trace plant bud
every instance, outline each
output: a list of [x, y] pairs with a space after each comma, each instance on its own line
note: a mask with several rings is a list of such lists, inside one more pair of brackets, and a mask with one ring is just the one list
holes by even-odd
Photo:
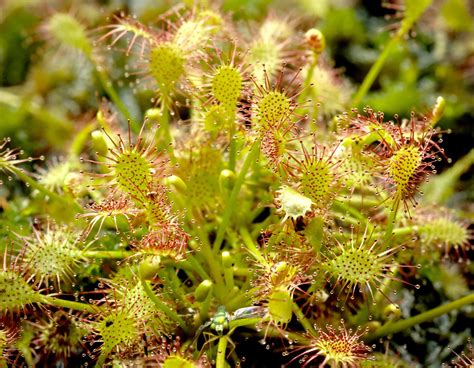
[[233, 260], [231, 255], [230, 252], [226, 251], [225, 251], [223, 252], [222, 253], [222, 261], [223, 265], [225, 268], [229, 268], [233, 266]]
[[187, 187], [186, 183], [178, 176], [176, 175], [172, 175], [163, 179], [163, 184], [167, 186], [171, 186], [179, 193], [184, 195], [187, 191]]
[[208, 280], [203, 280], [198, 286], [195, 291], [195, 299], [199, 302], [204, 302], [208, 296], [212, 291], [213, 284], [212, 281]]
[[364, 327], [368, 333], [374, 332], [382, 326], [380, 322], [378, 321], [370, 321], [364, 325]]
[[432, 111], [431, 126], [435, 126], [437, 122], [441, 119], [445, 111], [446, 106], [446, 102], [444, 98], [442, 96], [438, 96], [435, 106], [434, 106]]
[[159, 122], [162, 116], [162, 112], [161, 109], [155, 108], [150, 108], [145, 112], [145, 116], [149, 121], [154, 122]]
[[325, 49], [326, 45], [325, 38], [324, 36], [318, 29], [312, 28], [305, 33], [305, 38], [307, 43], [314, 53], [318, 55], [322, 53]]
[[388, 304], [384, 309], [383, 314], [386, 319], [391, 320], [397, 320], [399, 319], [401, 315], [401, 311], [399, 306], [394, 304]]
[[[108, 150], [108, 147], [107, 142], [105, 138], [105, 134], [101, 131], [100, 130], [96, 130], [91, 133], [91, 135], [93, 147], [95, 151], [102, 155], [106, 155]], [[96, 115], [99, 116], [100, 112]]]
[[160, 266], [161, 260], [159, 256], [151, 256], [149, 257], [148, 257], [140, 263], [139, 268], [139, 274], [141, 278], [145, 280], [149, 280], [153, 278], [160, 268]]
[[235, 174], [232, 170], [225, 169], [221, 171], [219, 178], [219, 188], [221, 192], [221, 194], [225, 194], [228, 191], [232, 190], [233, 187], [235, 182]]

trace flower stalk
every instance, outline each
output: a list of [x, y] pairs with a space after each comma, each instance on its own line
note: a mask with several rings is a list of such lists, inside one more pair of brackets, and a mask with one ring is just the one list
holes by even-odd
[[370, 341], [401, 332], [421, 323], [430, 321], [452, 311], [474, 303], [474, 293], [471, 294], [432, 309], [407, 319], [387, 324], [382, 326], [369, 335], [367, 338]]
[[242, 186], [245, 180], [247, 174], [251, 166], [257, 158], [259, 154], [260, 150], [260, 140], [255, 140], [250, 149], [240, 171], [230, 195], [229, 202], [228, 200], [227, 206], [223, 215], [222, 220], [217, 232], [216, 238], [213, 244], [213, 251], [217, 252], [223, 242], [226, 230], [229, 225], [234, 209], [237, 208], [237, 202], [239, 193]]

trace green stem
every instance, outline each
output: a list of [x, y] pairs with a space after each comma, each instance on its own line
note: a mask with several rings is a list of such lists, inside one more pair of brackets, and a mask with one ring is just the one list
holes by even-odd
[[75, 157], [79, 156], [83, 149], [83, 148], [86, 144], [90, 138], [90, 133], [97, 127], [97, 123], [95, 121], [91, 123], [90, 123], [80, 130], [80, 131], [75, 137], [71, 145], [70, 152], [71, 157]]
[[176, 303], [180, 305], [185, 305], [187, 301], [185, 301], [184, 289], [182, 286], [182, 281], [178, 277], [175, 268], [170, 265], [166, 265], [165, 272], [166, 276], [161, 278], [165, 283], [170, 285], [170, 292], [168, 292]]
[[254, 224], [254, 227], [251, 233], [252, 239], [257, 239], [258, 237], [262, 232], [262, 231], [266, 229], [273, 223], [274, 219], [272, 216], [268, 216], [264, 221], [260, 223]]
[[230, 142], [229, 151], [229, 170], [230, 170], [234, 171], [235, 169], [236, 162], [237, 144], [237, 140], [234, 136], [236, 132], [235, 127], [235, 122], [234, 124], [235, 118], [235, 113], [232, 117], [232, 126], [229, 133], [230, 137], [229, 138]]
[[8, 169], [14, 173], [18, 178], [24, 182], [30, 187], [37, 190], [53, 200], [63, 204], [66, 208], [70, 208], [71, 204], [74, 206], [75, 210], [79, 212], [83, 212], [83, 208], [74, 200], [65, 196], [61, 196], [51, 191], [32, 178], [26, 174], [20, 169], [14, 166], [9, 166]]
[[353, 99], [352, 106], [358, 106], [369, 90], [382, 68], [388, 57], [395, 47], [410, 30], [413, 25], [421, 16], [431, 4], [432, 0], [417, 0], [415, 7], [409, 14], [405, 14], [405, 18], [401, 21], [401, 25], [397, 32], [387, 45], [369, 71], [359, 89]]
[[262, 320], [262, 318], [260, 317], [254, 317], [252, 318], [244, 318], [230, 321], [229, 325], [229, 329], [233, 331], [235, 329], [239, 327], [252, 325], [254, 326]]
[[[392, 208], [391, 208], [386, 229], [383, 238], [384, 243], [385, 243], [387, 248], [390, 247], [393, 241], [394, 233], [394, 227], [397, 213], [400, 202], [400, 197], [397, 191]], [[386, 278], [377, 292], [375, 296], [375, 302], [378, 303], [385, 298], [386, 293], [389, 288], [390, 284], [392, 280], [391, 278]], [[390, 272], [394, 277], [397, 271], [397, 267], [393, 266], [390, 271]]]
[[134, 120], [128, 110], [126, 106], [114, 88], [112, 83], [107, 74], [99, 68], [99, 67], [93, 57], [89, 57], [89, 59], [95, 68], [95, 74], [105, 92], [116, 106], [120, 112], [131, 124], [134, 134], [140, 131], [138, 124]]
[[238, 195], [243, 184], [245, 180], [246, 175], [251, 165], [257, 158], [259, 154], [260, 150], [260, 141], [256, 140], [253, 144], [248, 154], [234, 185], [226, 208], [223, 217], [222, 221], [218, 229], [215, 241], [213, 245], [213, 250], [216, 252], [220, 247], [224, 238], [225, 232], [230, 223], [233, 212], [237, 207], [237, 203]]
[[226, 352], [227, 348], [228, 340], [227, 336], [223, 336], [219, 338], [217, 349], [216, 364], [216, 368], [225, 368], [226, 366]]
[[[374, 302], [378, 305], [385, 299], [387, 299], [387, 296], [389, 292], [389, 288], [392, 281], [392, 279], [387, 277], [387, 279], [386, 277], [380, 286], [378, 287], [374, 297]], [[389, 275], [392, 275], [392, 278], [396, 276], [398, 270], [398, 266], [393, 265], [388, 272]]]
[[258, 248], [257, 247], [251, 236], [246, 228], [241, 228], [240, 230], [240, 234], [244, 243], [245, 247], [247, 248], [254, 258], [256, 258], [261, 264], [265, 264], [267, 263], [265, 259]]
[[42, 296], [40, 302], [46, 304], [56, 306], [56, 307], [67, 308], [79, 311], [91, 313], [97, 313], [99, 309], [97, 306], [95, 306], [83, 303], [72, 301], [57, 298], [49, 296]]
[[228, 267], [225, 267], [224, 265], [224, 276], [225, 282], [229, 291], [229, 293], [232, 293], [233, 292], [235, 283], [234, 282], [234, 277], [233, 268], [232, 266]]
[[209, 311], [212, 299], [212, 292], [209, 292], [205, 300], [201, 304], [200, 309], [200, 313], [199, 324], [201, 324], [205, 321], [209, 319]]
[[163, 103], [162, 107], [160, 123], [160, 130], [162, 130], [164, 135], [166, 148], [172, 164], [176, 164], [176, 158], [174, 152], [173, 143], [170, 124], [169, 119], [169, 110], [167, 104]]
[[240, 276], [249, 277], [253, 274], [251, 270], [247, 268], [244, 268], [234, 267], [233, 270], [234, 275], [239, 277]]
[[357, 205], [359, 207], [369, 208], [372, 207], [376, 207], [380, 206], [380, 204], [381, 200], [376, 198], [369, 198], [366, 196], [361, 195], [357, 194], [353, 194], [346, 198], [344, 197], [340, 197], [339, 196], [338, 201], [345, 203], [349, 203], [353, 205]]
[[[292, 340], [295, 344], [296, 346], [296, 343], [301, 344], [310, 344], [311, 340], [307, 337], [301, 334], [293, 332], [285, 332], [285, 337], [286, 335], [287, 339]], [[269, 337], [282, 338], [282, 331], [272, 326], [268, 326], [268, 327], [263, 329], [259, 331], [260, 335], [264, 335], [266, 337], [271, 336]]]
[[401, 236], [413, 234], [413, 233], [418, 232], [424, 228], [423, 226], [409, 226], [407, 227], [403, 227], [395, 229], [392, 232], [393, 236]]
[[99, 357], [96, 364], [99, 368], [103, 367], [103, 366], [105, 363], [106, 359], [112, 350], [106, 349], [108, 350], [102, 349], [100, 353]]
[[372, 66], [368, 73], [364, 79], [352, 101], [352, 106], [358, 106], [367, 93], [374, 82], [376, 78], [380, 72], [388, 57], [392, 51], [399, 42], [403, 35], [399, 31], [390, 41], [386, 46], [376, 61]]
[[[391, 234], [395, 237], [401, 237], [407, 235], [411, 235], [417, 233], [418, 233], [424, 229], [426, 228], [424, 226], [414, 225], [415, 226], [410, 226], [397, 228], [392, 230]], [[376, 232], [375, 231], [374, 236], [379, 237], [383, 237], [385, 233]]]
[[104, 259], [121, 259], [133, 256], [138, 254], [137, 252], [129, 251], [115, 250], [117, 251], [86, 251], [82, 253], [83, 256], [87, 258]]
[[237, 248], [240, 246], [239, 242], [239, 238], [237, 232], [233, 230], [235, 229], [229, 228], [228, 228], [226, 232], [229, 247], [230, 247], [235, 250]]
[[199, 274], [191, 264], [188, 260], [175, 261], [173, 260], [167, 259], [163, 259], [163, 264], [175, 267], [181, 269], [186, 272], [186, 273], [190, 279], [193, 283], [194, 284], [198, 282], [196, 279], [195, 274]]
[[202, 266], [200, 262], [193, 256], [192, 255], [188, 255], [187, 258], [187, 260], [192, 268], [193, 268], [195, 272], [197, 272], [200, 277], [204, 280], [206, 279], [210, 279], [210, 277]]
[[23, 343], [19, 348], [19, 349], [23, 355], [24, 358], [26, 363], [27, 367], [32, 368], [36, 367], [35, 359], [33, 357], [32, 350], [30, 346], [25, 346]]
[[316, 331], [311, 323], [305, 316], [299, 307], [294, 301], [292, 309], [301, 325], [305, 328], [305, 330], [309, 332], [314, 335], [316, 335]]
[[389, 242], [391, 237], [393, 236], [393, 231], [396, 218], [398, 210], [400, 203], [400, 197], [397, 193], [392, 207], [390, 211], [390, 213], [387, 224], [386, 230], [384, 236], [384, 240], [385, 242]]
[[180, 326], [185, 332], [189, 331], [184, 321], [176, 312], [172, 310], [164, 303], [158, 298], [151, 288], [148, 281], [140, 278], [143, 288], [145, 292], [150, 299], [160, 311], [161, 311], [171, 319], [180, 325]]
[[338, 200], [337, 200], [333, 202], [333, 207], [338, 210], [349, 215], [351, 215], [357, 220], [365, 224], [366, 222], [369, 226], [369, 230], [370, 228], [371, 230], [372, 226], [367, 220], [367, 216], [364, 215], [354, 207], [348, 205], [348, 203], [344, 203]]
[[314, 71], [318, 63], [318, 55], [314, 54], [313, 59], [309, 67], [303, 86], [304, 89], [302, 95], [301, 93], [298, 99], [298, 104], [303, 104], [311, 92], [310, 84], [311, 85], [314, 73]]
[[199, 236], [201, 240], [201, 252], [205, 259], [208, 264], [211, 275], [214, 280], [216, 288], [216, 291], [219, 297], [219, 299], [223, 300], [225, 296], [226, 292], [221, 264], [217, 259], [215, 253], [212, 251], [207, 234], [202, 226], [198, 226], [197, 229]]
[[393, 323], [389, 323], [381, 327], [368, 336], [368, 340], [372, 340], [403, 331], [415, 325], [432, 320], [453, 310], [455, 310], [467, 305], [474, 303], [474, 293], [471, 294], [449, 303], [437, 307], [428, 311], [419, 314], [413, 317]]

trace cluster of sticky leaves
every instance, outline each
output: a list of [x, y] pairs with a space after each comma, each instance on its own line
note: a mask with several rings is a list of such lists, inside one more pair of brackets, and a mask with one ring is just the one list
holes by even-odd
[[48, 287], [51, 280], [59, 285], [62, 280], [69, 280], [77, 267], [84, 259], [82, 253], [88, 246], [79, 247], [78, 242], [78, 234], [71, 233], [66, 229], [56, 228], [48, 224], [44, 231], [40, 231], [33, 229], [34, 235], [31, 237], [24, 237], [23, 240], [25, 245], [24, 262], [28, 265], [29, 273], [40, 284], [44, 284]]
[[171, 203], [168, 197], [168, 189], [161, 183], [167, 176], [167, 161], [157, 149], [155, 140], [146, 141], [142, 135], [146, 124], [144, 124], [134, 146], [130, 140], [131, 133], [129, 128], [129, 143], [125, 143], [119, 134], [116, 140], [104, 131], [104, 135], [108, 140], [110, 146], [109, 153], [102, 161], [97, 160], [81, 159], [93, 164], [107, 167], [104, 173], [91, 173], [92, 186], [107, 188], [103, 198], [89, 206], [90, 211], [79, 216], [90, 220], [89, 225], [84, 233], [84, 237], [89, 236], [96, 224], [100, 224], [97, 230], [99, 233], [106, 220], [114, 220], [116, 232], [120, 233], [118, 219], [124, 219], [131, 228], [142, 221], [147, 224], [146, 231], [142, 233], [141, 240], [136, 240], [137, 248], [143, 251], [180, 258], [186, 250], [188, 235], [181, 227], [177, 220], [178, 215], [173, 211]]
[[18, 274], [11, 271], [3, 270], [0, 274], [0, 291], [2, 296], [2, 300], [0, 306], [2, 313], [11, 312], [17, 312], [23, 309], [28, 305], [40, 300], [38, 293]]
[[368, 361], [368, 359], [371, 348], [360, 341], [360, 337], [366, 332], [357, 330], [355, 333], [351, 330], [348, 331], [343, 323], [338, 330], [328, 325], [327, 331], [322, 330], [318, 331], [318, 336], [309, 336], [312, 341], [311, 343], [312, 347], [308, 348], [302, 347], [296, 348], [297, 352], [300, 349], [304, 351], [295, 356], [293, 360], [299, 359], [302, 367], [305, 367], [313, 362], [317, 361], [319, 357], [323, 357], [321, 366], [329, 365], [334, 366], [349, 367], [360, 366], [361, 362]]

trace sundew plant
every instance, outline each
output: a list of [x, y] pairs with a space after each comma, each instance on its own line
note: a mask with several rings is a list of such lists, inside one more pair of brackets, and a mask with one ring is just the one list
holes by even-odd
[[0, 367], [426, 367], [472, 367], [474, 359], [471, 343], [474, 309], [472, 202], [472, 133], [474, 64], [472, 3], [461, 0], [408, 0], [369, 5], [356, 1], [233, 2], [93, 1], [88, 2], [7, 0], [0, 3], [0, 211]]

